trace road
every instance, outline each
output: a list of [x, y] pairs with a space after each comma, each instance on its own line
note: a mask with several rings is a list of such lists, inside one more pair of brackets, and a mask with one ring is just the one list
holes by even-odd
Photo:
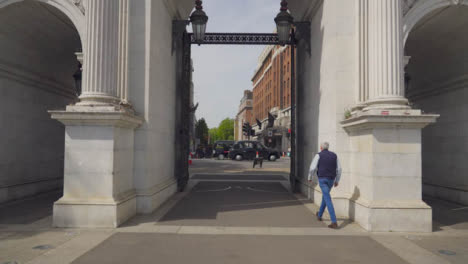
[[257, 174], [289, 174], [290, 168], [290, 158], [282, 158], [278, 160], [273, 162], [269, 161], [264, 161], [261, 169], [258, 164], [254, 170], [253, 165], [253, 161], [235, 161], [227, 159], [226, 160], [208, 159], [194, 159], [189, 167], [190, 174], [212, 174], [216, 173], [223, 174], [229, 173], [234, 174], [238, 173]]

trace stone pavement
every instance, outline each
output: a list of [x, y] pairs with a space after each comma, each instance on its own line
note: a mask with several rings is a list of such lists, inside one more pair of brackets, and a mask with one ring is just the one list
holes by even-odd
[[50, 203], [60, 194], [52, 193], [7, 205], [0, 206], [0, 263], [45, 263], [49, 264], [78, 263], [268, 263], [451, 263], [468, 263], [468, 209], [453, 204], [431, 199], [426, 200], [434, 209], [434, 234], [384, 233], [369, 233], [345, 219], [339, 219], [340, 231], [326, 228], [327, 221], [319, 223], [314, 216], [317, 208], [302, 196], [290, 194], [287, 190], [288, 182], [286, 178], [278, 178], [279, 174], [265, 171], [265, 173], [233, 174], [220, 173], [217, 178], [211, 173], [194, 175], [186, 192], [176, 194], [153, 214], [136, 216], [118, 229], [63, 229], [51, 228]]

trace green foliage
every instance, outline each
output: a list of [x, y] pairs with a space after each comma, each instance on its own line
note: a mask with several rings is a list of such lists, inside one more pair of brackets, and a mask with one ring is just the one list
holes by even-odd
[[234, 119], [226, 118], [219, 124], [218, 131], [218, 136], [219, 140], [229, 140], [234, 138], [234, 124], [235, 120]]
[[346, 109], [344, 113], [344, 118], [347, 119], [351, 118], [352, 117], [352, 113], [351, 110], [347, 109]]
[[218, 137], [218, 128], [213, 128], [209, 129], [209, 134], [210, 140], [209, 144], [213, 144], [215, 141], [219, 140]]
[[198, 120], [195, 126], [195, 136], [200, 139], [200, 143], [204, 145], [206, 145], [208, 142], [209, 130], [206, 122], [204, 118], [200, 118], [202, 119]]
[[220, 122], [220, 123], [218, 127], [213, 128], [209, 129], [210, 144], [212, 144], [216, 141], [223, 140], [234, 140], [234, 124], [235, 120], [233, 119], [227, 118]]

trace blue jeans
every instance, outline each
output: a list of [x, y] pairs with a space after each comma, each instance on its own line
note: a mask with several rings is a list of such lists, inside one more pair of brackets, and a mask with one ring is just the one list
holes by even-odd
[[328, 211], [330, 215], [332, 223], [337, 223], [334, 207], [332, 201], [330, 194], [330, 192], [333, 187], [334, 183], [334, 179], [326, 178], [319, 178], [319, 185], [322, 191], [322, 201], [319, 212], [319, 217], [323, 217], [322, 216], [326, 207], [328, 208]]

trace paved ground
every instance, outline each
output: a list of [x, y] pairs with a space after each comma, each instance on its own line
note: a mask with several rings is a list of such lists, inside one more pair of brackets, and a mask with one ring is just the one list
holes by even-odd
[[317, 221], [315, 215], [303, 205], [304, 204], [286, 190], [280, 183], [274, 182], [200, 182], [194, 187], [190, 193], [182, 199], [160, 220], [160, 224], [167, 225], [212, 226], [235, 226], [260, 227], [264, 226], [279, 227], [324, 227], [323, 223]]
[[[256, 264], [260, 263], [277, 264], [292, 263], [299, 264], [322, 263], [350, 263], [375, 264], [377, 259], [379, 264], [389, 264], [408, 263], [370, 238], [366, 237], [355, 237], [349, 236], [333, 237], [277, 236], [199, 235], [148, 234], [126, 233], [120, 233], [113, 236], [84, 256], [72, 263], [77, 264], [100, 263], [118, 264], [137, 263], [148, 263], [147, 261], [153, 259], [160, 263], [167, 263], [180, 264], [184, 263], [203, 264], [211, 263]], [[341, 254], [335, 254], [338, 248]], [[128, 254], [130, 248], [133, 254]]]
[[52, 214], [52, 204], [62, 196], [62, 193], [57, 191], [58, 192], [52, 192], [40, 195], [30, 198], [2, 205], [0, 205], [0, 225], [17, 224], [30, 224], [34, 222], [44, 218]]
[[0, 206], [0, 264], [13, 263], [45, 263], [49, 264], [78, 263], [245, 263], [432, 263], [468, 263], [468, 208], [434, 199], [425, 199], [434, 209], [434, 234], [386, 233], [370, 233], [363, 230], [356, 224], [340, 219], [340, 230], [326, 229], [326, 223], [318, 222], [314, 216], [317, 208], [303, 197], [289, 194], [287, 176], [288, 160], [268, 164], [262, 169], [251, 170], [251, 162], [216, 161], [212, 160], [196, 160], [191, 169], [192, 178], [187, 192], [176, 194], [153, 214], [136, 216], [118, 229], [59, 229], [51, 227], [51, 203], [59, 197], [59, 193], [44, 194], [27, 200]]

